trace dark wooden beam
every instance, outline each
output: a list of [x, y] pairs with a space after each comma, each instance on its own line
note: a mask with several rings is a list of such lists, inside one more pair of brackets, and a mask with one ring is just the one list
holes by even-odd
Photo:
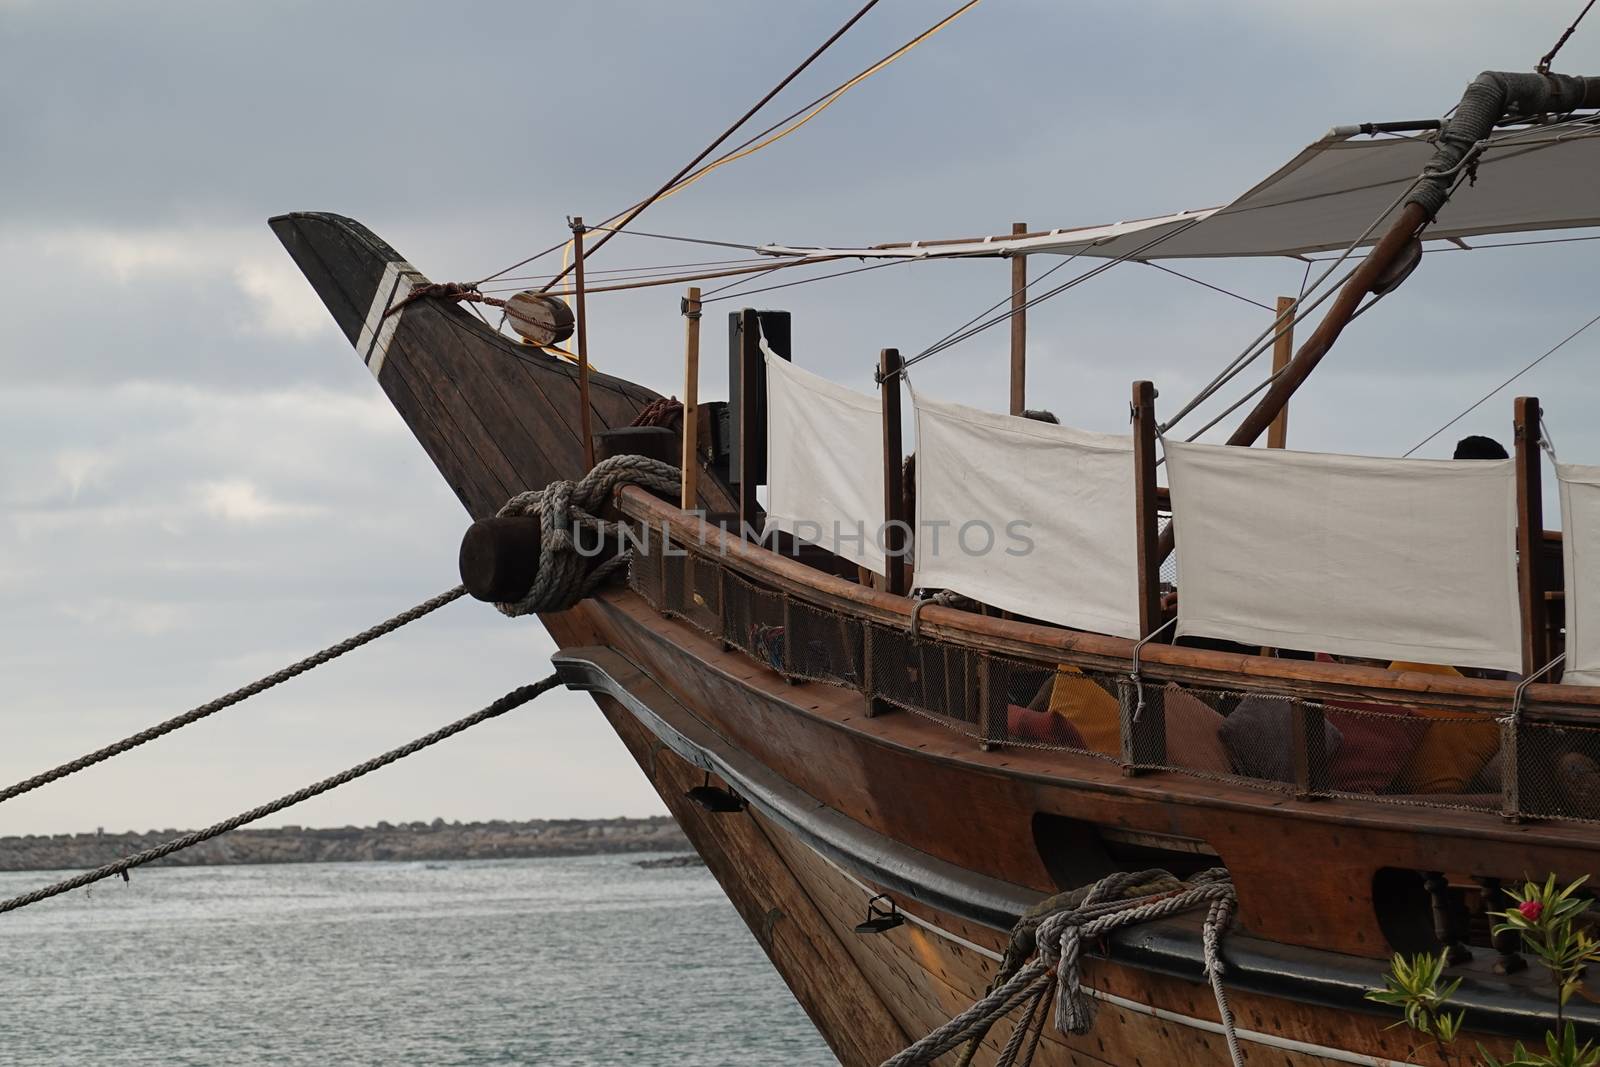
[[737, 415], [739, 422], [738, 458], [739, 462], [738, 496], [740, 520], [754, 528], [758, 517], [757, 487], [765, 464], [765, 367], [760, 345], [760, 325], [757, 311], [748, 308], [739, 311], [738, 328], [740, 397]]
[[910, 521], [905, 514], [903, 475], [903, 460], [901, 386], [902, 359], [897, 349], [887, 348], [880, 352], [881, 401], [883, 437], [885, 544], [886, 552], [885, 591], [894, 595], [905, 595], [909, 590], [905, 565], [905, 552]]
[[[1026, 314], [1027, 256], [1014, 254], [1011, 258], [1010, 376], [1010, 415], [1020, 415], [1026, 409]], [[1012, 234], [1020, 236], [1027, 233], [1027, 224], [1019, 222], [1012, 225]]]
[[1540, 402], [1535, 397], [1518, 397], [1515, 401], [1514, 431], [1518, 521], [1517, 536], [1519, 592], [1521, 612], [1523, 674], [1529, 674], [1544, 666], [1551, 659], [1548, 624], [1549, 611], [1545, 603], [1545, 580], [1543, 551], [1542, 482]]
[[1140, 635], [1146, 638], [1161, 625], [1160, 592], [1160, 575], [1161, 559], [1157, 552], [1158, 540], [1158, 498], [1156, 480], [1156, 422], [1154, 408], [1157, 391], [1150, 381], [1135, 381], [1132, 387], [1131, 409], [1134, 441], [1134, 459], [1138, 600]]
[[587, 323], [584, 276], [584, 239], [585, 227], [581, 215], [572, 219], [575, 309], [576, 315], [576, 349], [578, 358], [581, 435], [587, 469], [592, 469], [595, 464], [587, 346]]
[[681, 507], [685, 510], [694, 510], [698, 505], [698, 484], [700, 468], [699, 435], [699, 411], [698, 400], [701, 304], [701, 288], [689, 287], [682, 304], [682, 311], [685, 321], [685, 378], [682, 416], [682, 432], [680, 465], [681, 475]]

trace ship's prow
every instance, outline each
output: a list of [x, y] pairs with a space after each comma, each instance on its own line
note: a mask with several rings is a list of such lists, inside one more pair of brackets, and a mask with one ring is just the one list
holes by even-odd
[[[268, 222], [362, 360], [472, 516], [490, 516], [512, 495], [559, 479], [579, 477], [585, 469], [576, 368], [564, 359], [506, 336], [453, 302], [435, 297], [407, 299], [429, 279], [386, 242], [356, 220], [332, 213], [296, 212], [274, 216]], [[627, 425], [657, 394], [640, 386], [605, 374], [590, 374], [592, 421], [596, 431]]]

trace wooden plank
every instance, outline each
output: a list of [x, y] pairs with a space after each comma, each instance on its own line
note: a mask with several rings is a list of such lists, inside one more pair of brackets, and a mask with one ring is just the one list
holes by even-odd
[[[1274, 340], [1272, 370], [1275, 375], [1288, 366], [1293, 357], [1293, 320], [1298, 301], [1295, 297], [1279, 296], [1276, 303], [1276, 327], [1279, 331]], [[1286, 447], [1286, 437], [1288, 421], [1287, 401], [1268, 427], [1268, 447], [1282, 449]]]
[[905, 563], [909, 522], [905, 512], [903, 473], [902, 412], [901, 405], [902, 386], [901, 379], [902, 360], [897, 348], [881, 349], [879, 365], [882, 415], [885, 504], [885, 528], [883, 532], [886, 552], [885, 590], [890, 595], [903, 596], [909, 591]]
[[581, 433], [586, 469], [591, 469], [595, 464], [592, 419], [592, 408], [590, 398], [587, 332], [586, 295], [584, 280], [584, 254], [583, 236], [585, 229], [582, 216], [572, 218], [576, 334], [579, 374], [579, 392], [581, 419]]
[[1134, 460], [1138, 607], [1141, 637], [1149, 637], [1161, 626], [1160, 587], [1160, 557], [1157, 550], [1159, 538], [1156, 475], [1156, 424], [1154, 402], [1158, 394], [1150, 381], [1136, 381], [1132, 387], [1131, 409], [1134, 441]]
[[1519, 588], [1522, 634], [1522, 664], [1524, 676], [1544, 667], [1550, 658], [1549, 615], [1545, 602], [1544, 559], [1540, 550], [1543, 533], [1542, 501], [1541, 410], [1539, 399], [1532, 397], [1519, 397], [1515, 399], [1514, 440], [1518, 519], [1517, 536]]
[[689, 287], [682, 308], [685, 324], [685, 378], [682, 416], [682, 457], [680, 465], [682, 479], [681, 506], [686, 511], [696, 510], [698, 501], [698, 486], [700, 466], [698, 443], [699, 416], [698, 397], [701, 302], [700, 287]]
[[[1014, 254], [1011, 258], [1010, 380], [1010, 415], [1021, 415], [1026, 407], [1026, 316], [1027, 256]], [[1012, 225], [1012, 234], [1018, 236], [1027, 233], [1027, 224], [1019, 222]]]

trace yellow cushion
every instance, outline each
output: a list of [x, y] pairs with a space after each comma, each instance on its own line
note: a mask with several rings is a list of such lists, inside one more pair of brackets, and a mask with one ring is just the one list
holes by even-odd
[[[1491, 715], [1485, 713], [1436, 709], [1414, 709], [1415, 713], [1429, 721], [1417, 747], [1392, 787], [1395, 792], [1406, 794], [1462, 793], [1500, 748], [1500, 727]], [[1413, 671], [1459, 677], [1459, 671], [1449, 666], [1396, 661], [1389, 668], [1396, 671]]]
[[1117, 699], [1083, 674], [1079, 669], [1068, 665], [1058, 665], [1052, 688], [1048, 710], [1066, 719], [1079, 734], [1086, 749], [1116, 757], [1120, 756], [1120, 706]]
[[[1150, 698], [1163, 700], [1168, 764], [1227, 775], [1232, 769], [1219, 733], [1224, 717], [1174, 684], [1161, 689], [1151, 686]], [[1085, 749], [1121, 758], [1120, 733], [1120, 701], [1072, 666], [1059, 664], [1052, 688], [1049, 711], [1066, 719], [1078, 733]]]

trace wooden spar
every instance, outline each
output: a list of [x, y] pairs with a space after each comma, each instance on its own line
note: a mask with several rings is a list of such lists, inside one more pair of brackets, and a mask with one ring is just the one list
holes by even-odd
[[[1020, 416], [1026, 407], [1026, 316], [1027, 256], [1019, 254], [1011, 256], [1010, 378], [1010, 415]], [[1018, 236], [1027, 233], [1027, 224], [1019, 222], [1012, 225], [1012, 234]]]
[[[1318, 326], [1289, 363], [1281, 377], [1277, 379], [1225, 443], [1236, 446], [1250, 446], [1286, 406], [1290, 398], [1315, 368], [1354, 316], [1364, 298], [1406, 252], [1420, 227], [1428, 221], [1426, 207], [1413, 201], [1405, 205], [1400, 215], [1367, 257], [1351, 274]], [[1163, 561], [1174, 547], [1177, 522], [1173, 521], [1161, 535], [1159, 555]]]
[[740, 521], [750, 529], [756, 529], [759, 506], [757, 499], [758, 472], [764, 467], [764, 421], [765, 369], [760, 344], [760, 327], [758, 311], [747, 308], [739, 311], [738, 324], [739, 358], [738, 363], [740, 383], [739, 406], [736, 416], [739, 421], [739, 472], [738, 495]]
[[909, 591], [905, 566], [907, 539], [910, 530], [909, 517], [904, 514], [903, 458], [901, 392], [902, 359], [897, 349], [881, 349], [879, 367], [881, 395], [885, 505], [884, 509], [885, 525], [882, 534], [886, 557], [884, 590], [892, 595], [904, 596]]
[[689, 287], [682, 305], [682, 313], [685, 319], [686, 352], [685, 361], [685, 378], [682, 417], [682, 453], [680, 466], [682, 479], [681, 506], [684, 511], [696, 510], [698, 499], [699, 456], [698, 451], [698, 394], [701, 305], [701, 288]]
[[585, 304], [583, 235], [585, 227], [581, 216], [574, 216], [571, 221], [573, 237], [574, 280], [581, 430], [586, 469], [592, 469], [595, 464], [589, 384], [589, 367], [587, 349], [587, 318]]
[[1545, 667], [1551, 657], [1548, 636], [1548, 609], [1546, 604], [1543, 546], [1541, 435], [1541, 409], [1537, 397], [1519, 397], [1515, 400], [1514, 433], [1514, 454], [1516, 467], [1518, 576], [1522, 631], [1522, 663], [1524, 676]]
[[1160, 561], [1156, 552], [1158, 541], [1158, 506], [1156, 490], [1156, 427], [1154, 402], [1158, 394], [1150, 381], [1135, 381], [1132, 386], [1131, 411], [1134, 441], [1134, 454], [1137, 581], [1140, 637], [1148, 637], [1161, 625], [1160, 596]]
[[[1288, 366], [1293, 356], [1293, 318], [1299, 302], [1294, 297], [1278, 296], [1276, 303], [1276, 328], [1278, 332], [1274, 340], [1272, 369], [1274, 376]], [[1268, 448], [1285, 449], [1288, 418], [1288, 408], [1286, 403], [1270, 424], [1268, 430]]]

